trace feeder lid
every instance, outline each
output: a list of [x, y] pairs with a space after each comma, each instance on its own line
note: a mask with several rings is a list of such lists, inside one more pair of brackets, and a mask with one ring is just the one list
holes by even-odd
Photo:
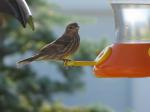
[[108, 0], [111, 2], [109, 3], [122, 4], [150, 4], [150, 0]]

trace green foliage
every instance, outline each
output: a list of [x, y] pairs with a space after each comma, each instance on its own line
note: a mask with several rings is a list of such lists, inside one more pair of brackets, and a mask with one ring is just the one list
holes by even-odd
[[[32, 53], [36, 51], [46, 44], [52, 41], [56, 38], [53, 29], [53, 25], [60, 25], [64, 24], [67, 20], [63, 15], [59, 14], [53, 10], [57, 7], [45, 0], [27, 0], [33, 13], [35, 24], [36, 29], [33, 33], [30, 29], [23, 29], [19, 23], [14, 19], [5, 16], [5, 21], [0, 29], [0, 111], [3, 112], [46, 112], [48, 111], [42, 110], [44, 105], [50, 105], [49, 102], [53, 102], [53, 95], [57, 95], [57, 93], [71, 93], [80, 88], [84, 86], [80, 79], [82, 71], [82, 68], [69, 68], [68, 70], [61, 64], [56, 64], [59, 72], [61, 73], [57, 75], [62, 75], [65, 79], [62, 83], [62, 81], [51, 80], [51, 76], [56, 75], [49, 73], [49, 77], [44, 76], [40, 77], [38, 76], [36, 71], [34, 71], [30, 65], [24, 67], [20, 69], [16, 68], [16, 64], [12, 58], [15, 56], [22, 56], [26, 53]], [[97, 54], [91, 55], [90, 54], [89, 50], [93, 51], [94, 46], [90, 49], [85, 49], [87, 42], [81, 46], [80, 53], [74, 58], [81, 59], [87, 59], [92, 60]], [[81, 108], [73, 109], [69, 109], [65, 107], [59, 106], [63, 110], [55, 112], [65, 112], [68, 110], [68, 112], [77, 112], [85, 110], [84, 112], [98, 112], [102, 112], [87, 108], [83, 109]], [[6, 57], [8, 57], [13, 60], [8, 65], [5, 61]], [[56, 105], [49, 108], [59, 109]], [[50, 112], [54, 112], [55, 111], [50, 110]], [[109, 112], [107, 111], [101, 111], [104, 112]], [[92, 111], [88, 111], [88, 109], [91, 110]]]
[[50, 106], [50, 105], [45, 103], [41, 108], [41, 110], [40, 108], [41, 112], [114, 112], [110, 109], [105, 107], [93, 107], [95, 106], [91, 107], [67, 107], [58, 103], [56, 103]]
[[80, 40], [82, 41], [80, 47], [78, 54], [77, 52], [74, 58], [77, 60], [94, 60], [99, 53], [107, 46], [107, 40], [106, 39], [102, 39], [102, 40], [95, 42], [91, 41], [93, 42], [88, 41], [84, 41]]

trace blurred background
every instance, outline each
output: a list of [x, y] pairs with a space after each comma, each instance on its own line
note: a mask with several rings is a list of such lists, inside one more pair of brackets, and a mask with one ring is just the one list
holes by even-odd
[[94, 60], [100, 51], [108, 45], [114, 42], [115, 37], [114, 23], [112, 10], [107, 0], [91, 0], [93, 1], [81, 0], [72, 1], [66, 0], [26, 0], [29, 5], [34, 17], [35, 27], [36, 28], [34, 32], [28, 26], [25, 30], [17, 20], [7, 15], [0, 14], [0, 17], [2, 21], [0, 29], [0, 108], [1, 112], [133, 112], [145, 112], [150, 110], [149, 106], [150, 102], [149, 96], [150, 92], [150, 87], [148, 86], [150, 83], [149, 78], [144, 79], [110, 79], [96, 78], [93, 73], [91, 67], [75, 67], [65, 68], [62, 63], [50, 61], [34, 62], [31, 64], [18, 69], [16, 66], [16, 62], [29, 56], [35, 53], [43, 46], [59, 37], [64, 31], [66, 25], [71, 22], [77, 22], [80, 26], [81, 45], [79, 51], [74, 55], [73, 59], [80, 60]]

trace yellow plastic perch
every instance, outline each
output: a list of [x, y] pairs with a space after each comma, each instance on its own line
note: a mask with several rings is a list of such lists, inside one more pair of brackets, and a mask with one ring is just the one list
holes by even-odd
[[74, 61], [74, 60], [66, 62], [65, 65], [66, 66], [94, 66], [98, 64], [100, 64], [108, 59], [108, 58], [111, 54], [112, 53], [112, 49], [111, 46], [109, 46], [105, 48], [97, 57], [94, 61]]

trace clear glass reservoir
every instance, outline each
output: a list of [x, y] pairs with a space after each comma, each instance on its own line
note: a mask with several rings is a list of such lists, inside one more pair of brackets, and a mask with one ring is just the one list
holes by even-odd
[[110, 0], [110, 2], [112, 6], [114, 12], [115, 20], [116, 38], [116, 42], [120, 43], [133, 42], [150, 42], [150, 0]]

